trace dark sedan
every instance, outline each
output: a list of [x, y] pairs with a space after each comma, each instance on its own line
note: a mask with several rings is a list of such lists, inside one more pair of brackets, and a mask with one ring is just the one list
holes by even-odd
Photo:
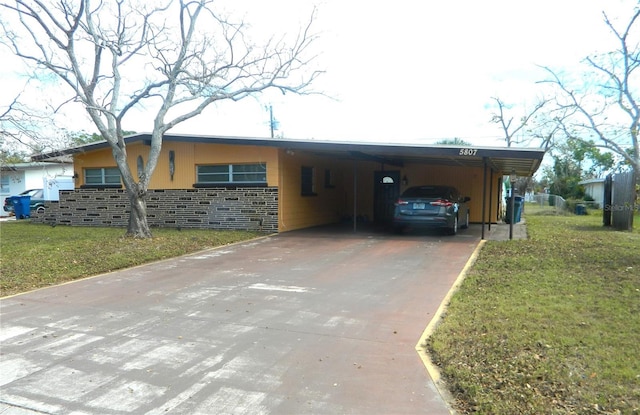
[[[45, 209], [44, 204], [44, 198], [43, 189], [32, 189], [22, 192], [17, 196], [30, 196], [30, 210], [40, 213], [44, 212]], [[14, 207], [12, 201], [13, 196], [5, 198], [3, 209], [6, 212], [14, 213]]]
[[406, 229], [425, 228], [446, 230], [448, 234], [455, 235], [459, 228], [467, 228], [469, 224], [469, 208], [467, 202], [471, 201], [469, 197], [462, 197], [455, 187], [447, 186], [425, 185], [410, 188], [403, 192], [395, 204], [393, 227], [396, 232], [402, 232]]

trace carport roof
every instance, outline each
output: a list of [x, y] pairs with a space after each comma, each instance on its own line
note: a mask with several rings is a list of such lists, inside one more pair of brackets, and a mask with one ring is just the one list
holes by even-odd
[[[482, 167], [485, 163], [499, 174], [507, 174], [514, 172], [519, 176], [531, 176], [537, 171], [545, 154], [545, 150], [534, 148], [462, 146], [448, 145], [425, 145], [413, 143], [390, 143], [316, 140], [258, 138], [254, 137], [214, 136], [197, 135], [165, 134], [164, 141], [241, 145], [250, 145], [282, 148], [294, 151], [308, 151], [321, 155], [337, 158], [356, 160], [367, 160], [400, 167], [408, 163], [419, 163], [469, 167]], [[31, 158], [35, 161], [52, 160], [67, 155], [97, 150], [108, 147], [106, 140], [59, 151], [36, 155]], [[142, 133], [127, 137], [125, 142], [130, 143], [138, 141], [149, 142], [152, 134]]]

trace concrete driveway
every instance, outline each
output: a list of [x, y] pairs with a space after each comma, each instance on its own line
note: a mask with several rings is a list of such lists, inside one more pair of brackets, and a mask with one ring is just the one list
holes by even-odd
[[417, 341], [479, 241], [479, 228], [471, 228], [454, 237], [419, 234], [401, 236], [320, 229], [292, 232], [216, 249], [3, 299], [1, 305], [0, 414], [315, 414], [449, 414], [415, 349]]

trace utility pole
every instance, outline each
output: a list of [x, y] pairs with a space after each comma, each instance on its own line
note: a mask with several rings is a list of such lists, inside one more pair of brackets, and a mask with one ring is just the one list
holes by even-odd
[[271, 138], [274, 138], [274, 122], [272, 105], [269, 105], [269, 109], [270, 123], [269, 121], [270, 129], [270, 134]]
[[278, 121], [274, 118], [272, 105], [271, 104], [268, 106], [269, 116], [270, 135], [271, 139], [275, 137], [274, 131], [278, 129]]

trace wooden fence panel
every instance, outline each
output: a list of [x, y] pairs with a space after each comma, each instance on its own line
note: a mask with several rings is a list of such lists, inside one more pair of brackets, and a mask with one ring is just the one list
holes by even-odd
[[612, 214], [612, 225], [615, 229], [622, 230], [631, 230], [633, 227], [633, 218], [635, 210], [636, 191], [635, 187], [636, 183], [634, 172], [616, 174], [613, 183], [613, 192], [612, 203], [604, 208], [609, 208]]

